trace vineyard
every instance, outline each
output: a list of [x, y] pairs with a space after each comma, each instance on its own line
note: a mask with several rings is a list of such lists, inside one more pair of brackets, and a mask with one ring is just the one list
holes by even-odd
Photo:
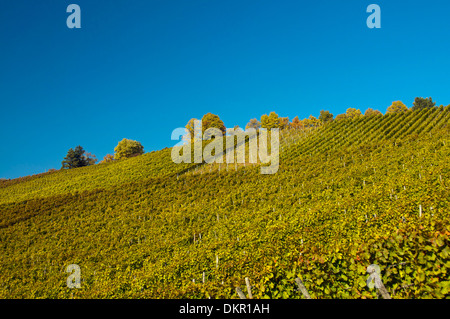
[[[450, 213], [450, 106], [336, 121], [317, 128], [305, 130], [284, 129], [281, 134], [279, 171], [272, 175], [260, 175], [260, 164], [174, 164], [169, 148], [124, 160], [69, 170], [62, 170], [0, 183], [0, 298], [238, 298], [236, 287], [244, 287], [246, 276], [251, 280], [253, 298], [301, 298], [295, 279], [301, 279], [312, 298], [378, 298], [376, 290], [367, 288], [367, 265], [380, 265], [382, 280], [392, 298], [450, 298]], [[81, 267], [81, 289], [68, 289], [66, 267], [75, 263]]]

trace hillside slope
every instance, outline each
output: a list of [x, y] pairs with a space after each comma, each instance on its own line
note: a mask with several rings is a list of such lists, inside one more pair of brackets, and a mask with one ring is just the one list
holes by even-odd
[[[380, 265], [384, 284], [394, 298], [441, 298], [450, 296], [448, 273], [450, 266], [449, 234], [450, 168], [450, 111], [448, 107], [407, 113], [338, 121], [309, 132], [285, 130], [282, 134], [279, 171], [273, 175], [260, 175], [259, 165], [221, 166], [174, 164], [167, 149], [116, 163], [58, 172], [16, 181], [3, 182], [0, 188], [0, 298], [225, 298], [236, 297], [235, 286], [244, 286], [244, 277], [250, 277], [255, 298], [300, 298], [293, 280], [300, 276], [313, 298], [376, 298], [376, 292], [366, 287], [367, 265]], [[66, 268], [70, 263], [81, 266], [81, 289], [68, 289]]]

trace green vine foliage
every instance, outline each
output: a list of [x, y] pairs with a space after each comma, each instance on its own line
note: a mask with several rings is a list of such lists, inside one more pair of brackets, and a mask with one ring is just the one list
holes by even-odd
[[[450, 162], [449, 107], [429, 110], [343, 120], [305, 131], [283, 130], [281, 136], [280, 167], [275, 175], [260, 175], [260, 164], [238, 164], [174, 164], [167, 149], [120, 161], [65, 171], [58, 171], [0, 183], [0, 298], [237, 298], [235, 287], [245, 285], [244, 277], [250, 278], [254, 298], [303, 298], [296, 288], [295, 277], [301, 278], [312, 298], [378, 298], [376, 290], [367, 288], [367, 265], [376, 264], [381, 267], [381, 279], [393, 298], [448, 298], [450, 294], [449, 201]], [[66, 267], [75, 263], [81, 267], [81, 289], [68, 288]]]

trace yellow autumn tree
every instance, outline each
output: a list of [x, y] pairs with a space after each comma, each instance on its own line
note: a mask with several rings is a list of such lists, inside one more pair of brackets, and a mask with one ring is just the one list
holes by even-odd
[[247, 124], [245, 128], [248, 129], [248, 128], [252, 128], [256, 130], [257, 130], [261, 127], [261, 123], [255, 118], [253, 119], [251, 119]]
[[408, 111], [408, 109], [404, 103], [400, 101], [394, 101], [391, 106], [389, 106], [386, 113], [403, 113]]
[[303, 123], [299, 118], [297, 115], [292, 121], [291, 126], [292, 128], [297, 129], [302, 129], [304, 128], [304, 124]]
[[311, 115], [310, 116], [310, 117], [302, 121], [305, 128], [306, 127], [316, 127], [321, 125], [321, 121], [315, 117]]
[[369, 108], [365, 111], [364, 116], [368, 117], [373, 116], [382, 115], [382, 113], [380, 111], [372, 109], [373, 108]]
[[280, 126], [280, 122], [281, 122], [280, 118], [277, 113], [273, 112], [272, 111], [269, 115], [265, 114], [261, 116], [261, 127], [266, 129], [279, 128]]
[[355, 119], [363, 116], [360, 110], [355, 108], [348, 108], [346, 111], [346, 117], [351, 119]]
[[123, 140], [118, 143], [114, 150], [115, 151], [114, 158], [117, 160], [125, 158], [133, 157], [144, 153], [144, 148], [140, 142], [124, 138]]
[[114, 161], [114, 155], [110, 154], [107, 154], [100, 163], [100, 164], [105, 163], [111, 162]]
[[290, 127], [290, 125], [289, 118], [287, 117], [280, 117], [280, 121], [279, 126], [280, 129], [285, 129]]

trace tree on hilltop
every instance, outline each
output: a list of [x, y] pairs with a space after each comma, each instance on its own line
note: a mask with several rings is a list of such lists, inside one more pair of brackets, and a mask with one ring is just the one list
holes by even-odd
[[362, 117], [362, 114], [360, 110], [355, 108], [348, 108], [346, 111], [346, 118], [352, 119], [356, 119], [357, 118]]
[[105, 155], [103, 159], [99, 164], [106, 163], [114, 161], [114, 155], [110, 154], [106, 154], [108, 155]]
[[389, 106], [386, 113], [388, 114], [395, 113], [403, 113], [408, 111], [408, 109], [404, 103], [400, 101], [394, 101], [391, 106]]
[[382, 115], [382, 113], [380, 111], [372, 109], [373, 108], [369, 108], [365, 111], [364, 116], [368, 117], [373, 116]]
[[279, 128], [282, 129], [290, 128], [290, 126], [289, 117], [280, 117], [279, 120], [280, 120], [279, 123]]
[[337, 121], [339, 121], [347, 119], [347, 115], [344, 113], [342, 114], [338, 114], [335, 119]]
[[322, 123], [326, 123], [332, 121], [334, 116], [333, 115], [333, 114], [328, 111], [322, 110], [321, 109], [319, 119]]
[[248, 128], [252, 128], [256, 130], [257, 130], [261, 127], [261, 123], [255, 118], [253, 119], [251, 119], [247, 124], [245, 128], [248, 129]]
[[281, 121], [280, 118], [277, 113], [273, 112], [272, 111], [269, 115], [265, 114], [261, 116], [261, 127], [266, 129], [279, 128], [280, 126]]
[[[226, 135], [226, 128], [223, 122], [218, 115], [213, 114], [211, 113], [207, 113], [202, 117], [201, 122], [201, 126], [202, 128], [201, 137], [199, 133], [198, 135], [200, 136], [195, 136], [195, 138], [200, 139], [202, 139], [204, 132], [209, 128], [215, 128], [219, 129], [222, 133], [224, 135]], [[199, 119], [193, 118], [192, 119], [188, 121], [187, 125], [185, 126], [189, 134], [192, 142], [194, 140], [195, 128], [195, 122]]]
[[297, 115], [292, 121], [291, 123], [291, 127], [295, 129], [302, 129], [304, 128], [304, 124], [303, 123], [299, 118]]
[[312, 115], [310, 115], [309, 118], [303, 120], [302, 122], [304, 126], [305, 127], [307, 128], [320, 126], [321, 125], [321, 121], [314, 116]]
[[113, 151], [115, 151], [114, 158], [114, 159], [118, 160], [126, 158], [134, 157], [135, 156], [142, 155], [144, 152], [144, 148], [140, 142], [124, 138], [124, 139], [120, 141]]
[[226, 128], [223, 122], [218, 115], [217, 115], [210, 113], [206, 113], [202, 118], [202, 133], [203, 135], [205, 131], [210, 128], [216, 128], [220, 130], [225, 137], [226, 133]]
[[195, 121], [199, 120], [195, 118], [191, 118], [193, 119], [190, 119], [185, 127], [187, 130], [190, 136], [191, 141], [192, 140], [194, 139], [195, 127]]
[[87, 166], [92, 165], [94, 165], [97, 161], [96, 157], [90, 153], [85, 154], [85, 150], [80, 146], [78, 146], [74, 149], [70, 148], [66, 156], [62, 162], [62, 168], [65, 169], [69, 169]]
[[414, 103], [413, 101], [413, 105], [412, 109], [413, 111], [422, 109], [435, 107], [436, 103], [434, 102], [433, 101], [431, 97], [428, 98], [416, 97]]
[[87, 158], [88, 165], [95, 165], [98, 160], [96, 156], [96, 155], [93, 154], [89, 152], [88, 151], [85, 155], [86, 160]]

